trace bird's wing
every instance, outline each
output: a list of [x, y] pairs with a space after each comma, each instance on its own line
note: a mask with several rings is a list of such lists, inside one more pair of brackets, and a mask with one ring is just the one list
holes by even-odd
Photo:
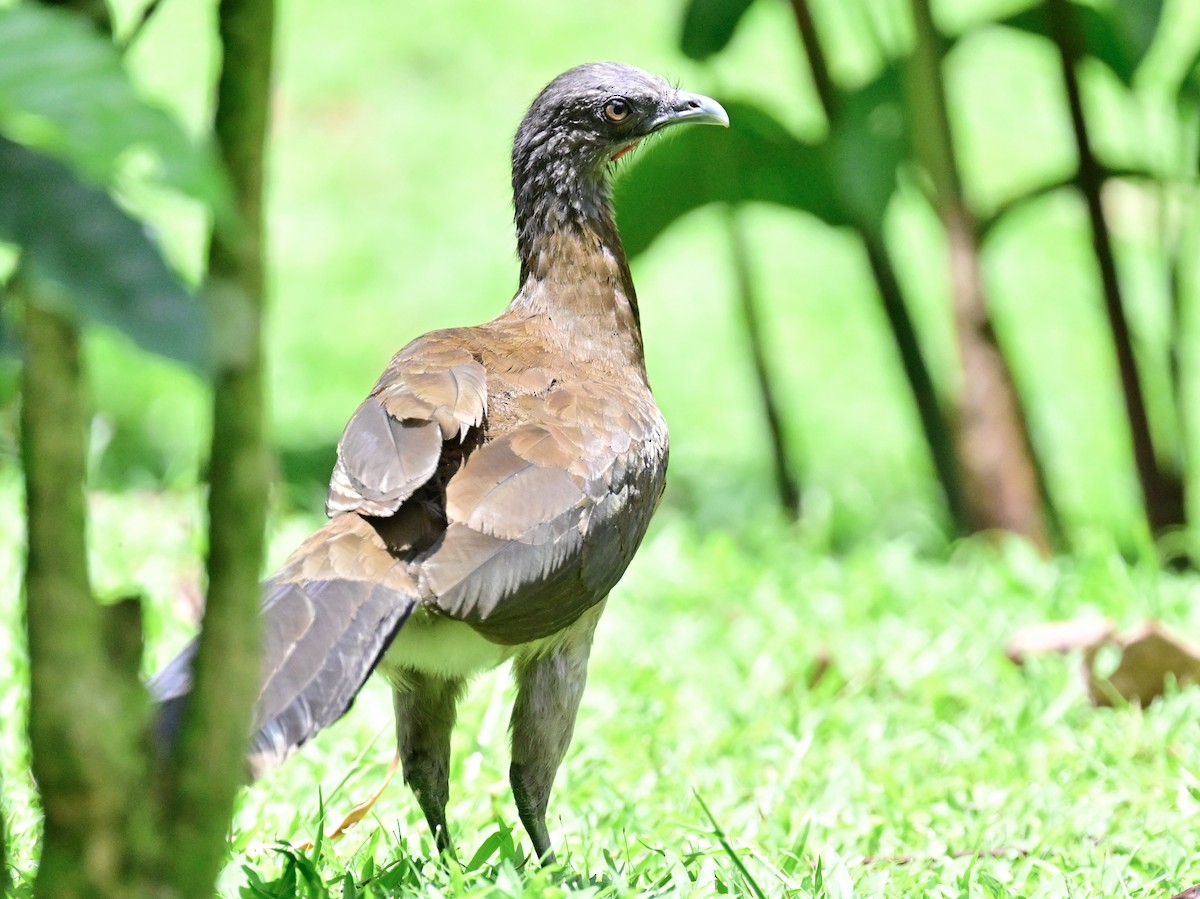
[[339, 516], [313, 535], [293, 555], [287, 564], [265, 583], [262, 644], [262, 686], [256, 706], [249, 757], [254, 773], [281, 760], [349, 709], [357, 693], [419, 600], [418, 587], [404, 564], [393, 557], [375, 529], [359, 515]]
[[[356, 515], [341, 515], [317, 531], [296, 551], [282, 569], [264, 583], [261, 654], [261, 688], [254, 710], [248, 759], [253, 776], [285, 758], [323, 728], [341, 717], [418, 601], [417, 587], [403, 564], [395, 559], [370, 523]], [[154, 728], [160, 746], [174, 743], [189, 690], [197, 641], [193, 641], [148, 684], [160, 707]]]
[[617, 526], [610, 520], [636, 505], [628, 501], [640, 491], [661, 488], [641, 475], [655, 467], [627, 464], [646, 447], [642, 426], [631, 420], [614, 420], [616, 404], [560, 387], [541, 399], [541, 414], [474, 451], [446, 486], [446, 533], [419, 561], [422, 586], [440, 612], [468, 622], [490, 639], [510, 645], [554, 634], [602, 599], [624, 570], [645, 528], [640, 520]]
[[391, 516], [415, 490], [428, 481], [437, 470], [445, 441], [465, 439], [468, 430], [481, 424], [487, 411], [486, 373], [483, 366], [471, 352], [452, 339], [434, 334], [418, 339], [397, 353], [373, 390], [351, 418], [342, 435], [327, 500], [327, 512], [331, 515], [353, 511], [372, 516]]

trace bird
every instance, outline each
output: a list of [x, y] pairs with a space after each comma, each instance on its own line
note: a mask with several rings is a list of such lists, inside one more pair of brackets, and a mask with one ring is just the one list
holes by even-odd
[[[665, 490], [669, 431], [649, 386], [636, 293], [615, 222], [610, 192], [614, 166], [642, 141], [680, 123], [730, 124], [722, 105], [627, 64], [581, 64], [556, 77], [537, 95], [516, 132], [512, 149], [512, 183], [520, 285], [506, 308], [487, 324], [432, 331], [403, 346], [350, 419], [340, 439], [326, 503], [329, 522], [310, 536], [263, 585], [260, 688], [248, 737], [247, 764], [251, 778], [280, 762], [346, 713], [368, 676], [378, 671], [392, 686], [398, 760], [441, 852], [454, 855], [446, 818], [451, 738], [458, 702], [472, 676], [510, 661], [517, 691], [511, 718], [510, 784], [519, 816], [542, 864], [555, 861], [545, 818], [553, 781], [571, 740], [596, 627], [610, 592], [628, 567]], [[191, 683], [195, 640], [149, 682], [157, 704], [156, 739], [168, 747], [177, 732]]]

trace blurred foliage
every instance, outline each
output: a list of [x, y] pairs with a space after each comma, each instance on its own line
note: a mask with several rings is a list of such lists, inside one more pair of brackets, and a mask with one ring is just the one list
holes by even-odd
[[[822, 135], [802, 141], [770, 114], [764, 98], [730, 100], [735, 131], [750, 123], [742, 136], [720, 143], [719, 136], [686, 134], [637, 168], [619, 186], [618, 207], [631, 254], [641, 253], [676, 222], [704, 203], [768, 203], [803, 212], [831, 226], [855, 225], [858, 230], [883, 235], [899, 189], [911, 184], [928, 193], [928, 177], [914, 164], [919, 157], [911, 143], [929, 130], [906, 115], [911, 28], [899, 3], [812, 3], [813, 14], [826, 31], [849, 25], [875, 63], [851, 79], [826, 86], [822, 60], [811, 63], [813, 87], [833, 119]], [[1106, 180], [1123, 179], [1159, 207], [1151, 240], [1157, 247], [1160, 283], [1167, 284], [1173, 316], [1164, 340], [1150, 343], [1140, 335], [1138, 367], [1157, 372], [1169, 356], [1172, 382], [1151, 404], [1156, 414], [1155, 445], [1168, 470], [1183, 465], [1181, 438], [1189, 405], [1181, 366], [1188, 364], [1182, 345], [1184, 330], [1194, 326], [1184, 310], [1200, 298], [1185, 257], [1195, 249], [1195, 216], [1198, 106], [1196, 64], [1200, 56], [1200, 35], [1195, 28], [1177, 33], [1183, 3], [1166, 10], [1159, 1], [1068, 4], [1089, 62], [1106, 70], [1144, 115], [1155, 115], [1153, 132], [1125, 134], [1120, 142], [1097, 141]], [[689, 0], [685, 7], [679, 47], [690, 57], [705, 61], [728, 48], [754, 5], [744, 0]], [[983, 31], [1001, 29], [1054, 44], [1047, 11], [1041, 3], [953, 22], [943, 29], [944, 57]], [[1076, 177], [1047, 168], [1042, 180], [1029, 183], [997, 204], [976, 203], [980, 234], [989, 235], [1026, 203], [1076, 186]], [[802, 31], [808, 3], [792, 2]], [[722, 187], [684, 190], [686, 184], [706, 183], [720, 178]], [[1141, 380], [1158, 387], [1155, 377], [1144, 373]], [[1058, 115], [1069, 130], [1065, 108]]]
[[85, 18], [69, 11], [27, 2], [0, 9], [0, 131], [26, 145], [64, 161], [91, 182], [103, 185], [116, 184], [128, 165], [131, 150], [149, 155], [141, 176], [156, 179], [185, 194], [214, 206], [228, 201], [226, 184], [211, 152], [188, 137], [173, 116], [141, 98], [130, 79], [117, 47]]
[[[1136, 73], [1153, 41], [1162, 13], [1162, 0], [1137, 0], [1133, 2], [1110, 2], [1099, 7], [1073, 0], [1071, 12], [1090, 57], [1104, 64], [1126, 87], [1132, 87]], [[1045, 9], [1041, 6], [1036, 6], [997, 20], [996, 24], [1012, 28], [1053, 41]]]
[[[669, 224], [708, 202], [769, 202], [808, 212], [831, 226], [846, 225], [860, 214], [880, 224], [893, 194], [898, 167], [911, 156], [909, 124], [904, 115], [903, 58], [885, 63], [872, 78], [857, 87], [838, 89], [836, 121], [821, 141], [807, 144], [793, 137], [757, 101], [741, 99], [726, 104], [737, 110], [735, 136], [686, 134], [638, 167], [620, 182], [619, 206], [630, 255], [642, 253]], [[1134, 80], [1157, 32], [1162, 13], [1162, 0], [1139, 0], [1133, 3], [1071, 3], [1090, 57], [1106, 66], [1127, 88], [1134, 89]], [[680, 44], [685, 54], [702, 61], [726, 48], [753, 0], [691, 0], [686, 4]], [[1200, 103], [1200, 40], [1175, 49], [1175, 69], [1186, 74], [1175, 85], [1176, 102], [1185, 107]], [[977, 23], [974, 28], [999, 26], [1051, 40], [1045, 9], [1038, 5]], [[1069, 182], [1058, 179], [1027, 188], [1012, 204], [1067, 186]], [[1114, 173], [1150, 175], [1149, 168], [1125, 169], [1126, 160], [1113, 160]], [[950, 46], [972, 32], [944, 36]], [[868, 31], [861, 36], [868, 45], [879, 40]], [[862, 7], [863, 0], [851, 0], [847, 7]], [[1182, 109], [1183, 117], [1195, 110]]]
[[617, 204], [622, 241], [631, 258], [645, 251], [674, 221], [693, 210], [714, 203], [769, 202], [810, 213], [830, 225], [849, 225], [837, 191], [827, 176], [827, 158], [820, 148], [795, 137], [778, 119], [755, 104], [736, 100], [723, 103], [735, 125], [727, 132], [696, 128], [683, 130], [667, 147], [648, 155], [617, 184]]
[[[466, 0], [438, 10], [409, 10], [403, 27], [382, 27], [379, 8], [361, 0], [331, 7], [285, 4], [271, 190], [275, 308], [268, 331], [272, 426], [290, 502], [312, 504], [341, 426], [395, 348], [421, 331], [483, 319], [497, 312], [513, 287], [506, 141], [524, 102], [556, 71], [588, 58], [622, 58], [716, 96], [737, 112], [728, 133], [682, 132], [623, 168], [618, 186], [623, 233], [636, 261], [653, 380], [674, 432], [669, 501], [717, 525], [758, 515], [768, 487], [756, 408], [732, 303], [722, 217], [702, 208], [753, 195], [743, 215], [769, 346], [803, 467], [807, 507], [848, 537], [877, 529], [935, 539], [942, 527], [929, 470], [857, 246], [843, 232], [846, 215], [829, 174], [828, 136], [799, 56], [788, 4], [776, 3], [703, 4], [725, 37], [684, 17], [677, 0], [647, 5], [625, 0], [602, 9]], [[1069, 194], [1071, 154], [1043, 25], [1022, 0], [939, 3], [935, 11], [953, 49], [946, 62], [967, 190], [984, 227], [986, 274], [996, 289], [997, 329], [1006, 342], [1070, 528], [1100, 527], [1130, 539], [1138, 526], [1109, 363], [1079, 252], [1087, 250]], [[1102, 160], [1123, 177], [1114, 187], [1123, 271], [1134, 295], [1133, 323], [1140, 351], [1156, 346], [1166, 333], [1155, 229], [1174, 225], [1178, 205], [1160, 216], [1156, 182], [1126, 178], [1133, 171], [1195, 173], [1197, 154], [1159, 101], [1166, 84], [1186, 106], [1200, 81], [1186, 53], [1193, 15], [1168, 1], [1161, 30], [1130, 90], [1099, 60], [1083, 74]], [[141, 352], [110, 328], [85, 335], [94, 406], [91, 474], [98, 487], [192, 483], [200, 474], [208, 425], [206, 388], [185, 371]], [[212, 5], [166, 3], [118, 63], [135, 98], [199, 132], [211, 114]], [[950, 391], [955, 380], [933, 223], [918, 197], [922, 181], [901, 165], [883, 224], [939, 390]], [[147, 231], [188, 283], [196, 283], [207, 227], [202, 207], [165, 181], [151, 140], [124, 152], [106, 189]], [[846, 96], [870, 84], [909, 41], [899, 2], [819, 4], [833, 78]], [[1172, 424], [1165, 364], [1145, 370], [1155, 434], [1172, 447], [1189, 438]], [[11, 460], [12, 368], [0, 372], [0, 452]], [[749, 166], [736, 182], [726, 161], [733, 156], [779, 161], [806, 177], [781, 176], [776, 165]], [[144, 3], [114, 2], [118, 34], [136, 31]], [[701, 68], [673, 47], [685, 21], [696, 34], [684, 48], [707, 59]], [[3, 132], [32, 148], [71, 161], [30, 132]], [[698, 169], [674, 168], [667, 157], [694, 144]], [[533, 32], [554, 36], [512, 54], [513, 40]], [[1100, 21], [1113, 9], [1154, 5], [1097, 2]], [[886, 114], [867, 124], [897, 134]], [[821, 210], [819, 218], [793, 214], [800, 204]], [[63, 89], [87, 91], [89, 79], [75, 79]], [[3, 125], [33, 114], [0, 112]], [[995, 23], [1026, 20], [1026, 30]]]
[[21, 247], [30, 275], [57, 285], [56, 298], [62, 302], [59, 310], [73, 318], [102, 322], [122, 330], [148, 350], [173, 357], [203, 372], [207, 353], [207, 338], [201, 309], [163, 260], [141, 225], [120, 209], [106, 192], [83, 183], [64, 165], [0, 136], [0, 189], [6, 197], [0, 208], [0, 238]]
[[737, 99], [724, 102], [734, 124], [729, 133], [710, 134], [693, 128], [672, 139], [668, 147], [649, 156], [618, 182], [616, 199], [623, 242], [631, 258], [640, 254], [675, 221], [695, 209], [711, 203], [768, 202], [807, 213], [830, 226], [841, 227], [865, 219], [882, 228], [883, 216], [895, 190], [898, 169], [906, 154], [907, 137], [902, 109], [903, 86], [898, 69], [891, 65], [861, 88], [840, 92], [838, 108], [843, 111], [824, 141], [813, 143], [797, 137], [772, 114], [754, 101]]
[[0, 192], [7, 200], [0, 209], [0, 238], [19, 249], [29, 277], [48, 283], [37, 294], [57, 297], [70, 317], [113, 325], [148, 350], [174, 358], [204, 372], [208, 341], [202, 312], [141, 224], [122, 210], [107, 192], [129, 176], [131, 167], [141, 170], [141, 180], [157, 181], [226, 213], [225, 183], [212, 156], [188, 138], [173, 117], [139, 98], [110, 39], [77, 14], [30, 3], [0, 9]]

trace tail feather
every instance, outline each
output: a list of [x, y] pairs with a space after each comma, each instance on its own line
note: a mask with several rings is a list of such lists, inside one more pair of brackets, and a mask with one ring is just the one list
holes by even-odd
[[[419, 591], [405, 563], [391, 555], [371, 524], [356, 514], [336, 517], [306, 541], [279, 571], [265, 582], [262, 613], [262, 683], [249, 736], [248, 763], [254, 777], [281, 761], [345, 713], [401, 626], [419, 603]], [[172, 746], [177, 736], [190, 684], [196, 645], [194, 640], [147, 685], [159, 706], [153, 734], [161, 747]]]

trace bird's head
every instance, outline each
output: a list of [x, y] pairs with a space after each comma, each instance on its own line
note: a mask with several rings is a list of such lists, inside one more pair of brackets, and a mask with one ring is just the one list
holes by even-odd
[[628, 65], [616, 63], [592, 63], [573, 68], [554, 79], [536, 98], [519, 129], [514, 144], [514, 163], [519, 156], [561, 155], [573, 158], [581, 172], [592, 171], [622, 156], [642, 139], [674, 124], [686, 122], [729, 125], [726, 111], [713, 99], [679, 90], [663, 79]]
[[713, 99], [679, 90], [662, 78], [620, 63], [591, 63], [572, 68], [549, 83], [536, 98], [517, 131], [513, 148], [513, 183], [519, 238], [524, 244], [534, 233], [572, 224], [610, 222], [608, 174], [612, 164], [648, 136], [678, 123], [730, 124], [725, 110]]

